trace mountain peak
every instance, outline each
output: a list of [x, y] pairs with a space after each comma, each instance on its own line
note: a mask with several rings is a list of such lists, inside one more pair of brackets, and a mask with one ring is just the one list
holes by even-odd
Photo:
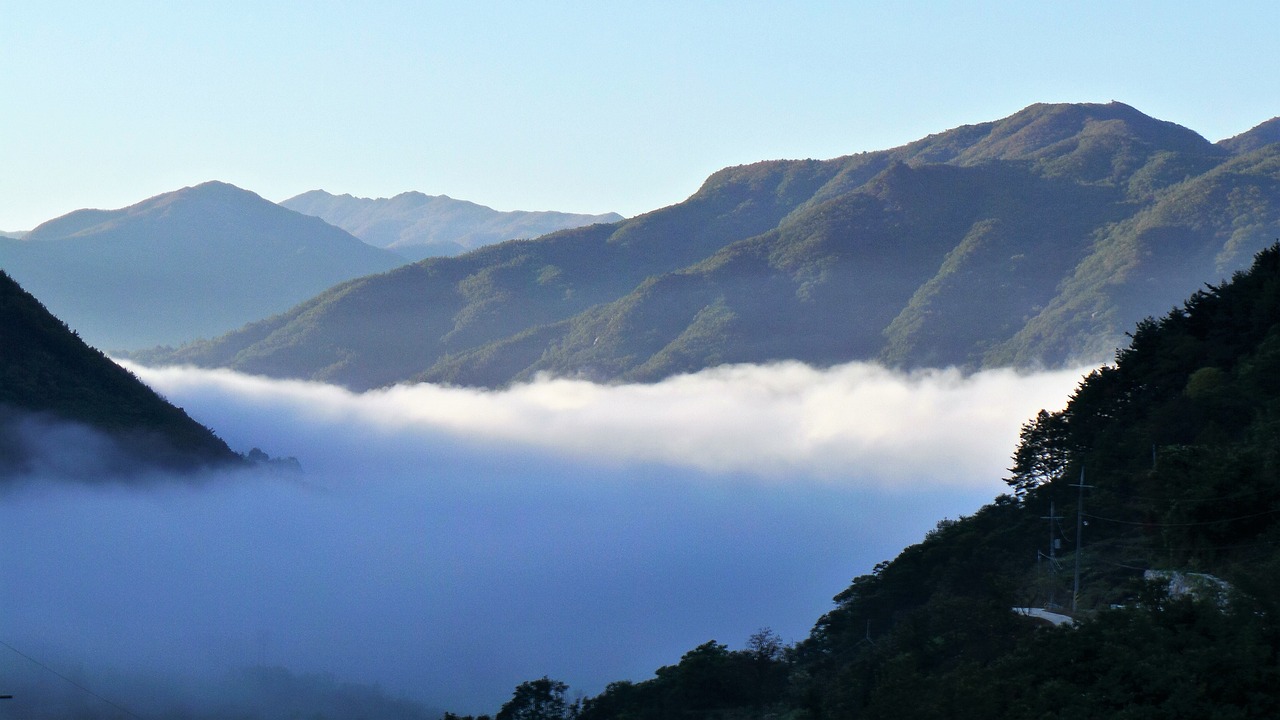
[[257, 194], [253, 192], [225, 182], [215, 180], [189, 186], [145, 200], [132, 207], [144, 205], [151, 202], [160, 202], [172, 200], [208, 200], [218, 202], [237, 201], [241, 202], [254, 203], [274, 204]]
[[229, 204], [239, 207], [242, 211], [255, 206], [271, 208], [275, 205], [255, 193], [221, 181], [210, 181], [160, 194], [117, 210], [87, 209], [77, 210], [41, 224], [27, 234], [27, 239], [33, 241], [57, 240], [97, 231], [126, 218], [155, 214], [172, 213], [174, 208], [216, 208], [224, 215]]
[[404, 263], [403, 257], [368, 245], [322, 220], [289, 210], [232, 184], [215, 181], [177, 189], [116, 210], [80, 210], [40, 225], [23, 241], [0, 241], [0, 265], [99, 346], [119, 350], [175, 343], [224, 332], [251, 320], [277, 313], [339, 282], [362, 275], [385, 271]]
[[191, 186], [187, 186], [181, 190], [215, 191], [249, 193], [251, 192], [229, 183], [217, 180], [211, 180]]
[[1122, 165], [1130, 171], [1157, 152], [1170, 151], [1203, 155], [1216, 155], [1222, 152], [1198, 134], [1174, 123], [1155, 119], [1123, 103], [1113, 101], [1108, 103], [1039, 103], [1031, 105], [1003, 119], [975, 125], [962, 126], [924, 138], [900, 149], [901, 154], [914, 161], [971, 165], [997, 160], [1026, 160], [1041, 163], [1063, 162], [1060, 170], [1091, 173], [1099, 176], [1079, 178], [1088, 180], [1123, 179], [1109, 176], [1109, 159], [1119, 147], [1129, 147], [1133, 162]]
[[1076, 147], [1082, 137], [1106, 135], [1118, 136], [1161, 150], [1204, 152], [1212, 150], [1211, 144], [1198, 134], [1174, 123], [1155, 119], [1123, 103], [1112, 102], [1105, 104], [1036, 104], [995, 123], [988, 137], [972, 149], [969, 159], [1031, 159], [1055, 154]]

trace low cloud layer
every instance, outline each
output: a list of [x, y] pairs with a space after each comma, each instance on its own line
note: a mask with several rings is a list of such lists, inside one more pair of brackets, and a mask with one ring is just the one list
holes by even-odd
[[[265, 663], [371, 685], [455, 712], [494, 712], [520, 681], [548, 675], [590, 694], [619, 679], [640, 680], [710, 638], [735, 646], [766, 625], [790, 640], [800, 640], [850, 580], [918, 539], [941, 518], [971, 512], [998, 492], [1020, 423], [1041, 407], [1060, 408], [1081, 373], [895, 374], [864, 364], [823, 371], [786, 365], [721, 369], [649, 386], [606, 387], [557, 379], [495, 392], [416, 386], [355, 395], [326, 385], [265, 380], [219, 371], [133, 368], [140, 376], [243, 453], [252, 447], [300, 458], [304, 475], [237, 473], [196, 483], [65, 483], [53, 467], [0, 497], [0, 639], [91, 678], [129, 676], [132, 689], [149, 673], [175, 688], [192, 676], [222, 677], [234, 668]], [[18, 683], [59, 683], [11, 656], [0, 668]]]
[[[1042, 408], [1059, 409], [1088, 368], [1029, 374], [1004, 369], [967, 375], [953, 369], [903, 373], [860, 362], [821, 371], [796, 362], [763, 366], [732, 366], [676, 377], [656, 384], [607, 386], [578, 380], [548, 379], [497, 392], [419, 384], [357, 394], [327, 385], [244, 376], [230, 371], [131, 367], [147, 382], [166, 394], [203, 409], [233, 396], [245, 411], [258, 405], [281, 409], [308, 423], [350, 424], [381, 433], [441, 433], [470, 442], [501, 442], [599, 462], [656, 462], [713, 473], [738, 473], [769, 480], [816, 479], [891, 487], [921, 483], [996, 488], [1016, 442], [1019, 426]], [[206, 421], [221, 431], [220, 416]]]

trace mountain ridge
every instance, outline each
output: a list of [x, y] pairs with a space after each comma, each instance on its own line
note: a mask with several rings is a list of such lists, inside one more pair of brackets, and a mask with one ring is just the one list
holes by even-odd
[[312, 190], [279, 202], [281, 206], [320, 218], [355, 235], [369, 244], [396, 252], [414, 261], [438, 255], [455, 255], [489, 244], [511, 239], [536, 237], [559, 230], [591, 224], [616, 222], [625, 218], [616, 213], [591, 215], [548, 211], [498, 211], [480, 204], [443, 195], [432, 196], [415, 191], [404, 192], [389, 198], [362, 198], [348, 194], [334, 195], [322, 190]]
[[[433, 258], [383, 278], [341, 286], [253, 327], [261, 343], [235, 333], [170, 352], [143, 354], [144, 361], [219, 364], [268, 375], [324, 379], [360, 389], [412, 379], [495, 387], [547, 373], [612, 381], [648, 381], [721, 363], [795, 359], [822, 365], [862, 358], [907, 367], [937, 364], [1032, 367], [1107, 357], [1133, 322], [1166, 309], [1209, 277], [1223, 277], [1280, 234], [1280, 192], [1275, 143], [1236, 155], [1191, 131], [1120, 104], [1033, 105], [1005, 119], [948, 130], [896, 148], [826, 160], [767, 161], [717, 170], [686, 201], [611, 225], [562, 231], [530, 241], [498, 244], [457, 258]], [[384, 340], [341, 327], [380, 307], [397, 310], [378, 317]], [[404, 303], [418, 303], [422, 314], [403, 313]]]
[[[140, 468], [189, 471], [209, 467], [234, 467], [244, 461], [208, 429], [199, 424], [97, 350], [87, 345], [6, 273], [0, 269], [0, 450], [0, 478], [37, 470], [42, 458], [55, 457], [63, 471], [93, 479], [98, 475], [129, 474]], [[90, 428], [109, 439], [108, 445], [97, 444], [74, 431], [70, 439], [59, 435], [58, 428]]]
[[1241, 134], [1220, 141], [1216, 144], [1225, 148], [1234, 154], [1242, 154], [1254, 151], [1273, 143], [1280, 142], [1280, 117], [1276, 117], [1262, 123]]
[[37, 295], [56, 313], [96, 345], [116, 350], [180, 342], [226, 331], [266, 315], [279, 312], [343, 280], [393, 268], [405, 261], [386, 251], [371, 247], [321, 220], [284, 209], [245, 189], [214, 181], [165, 193], [116, 210], [81, 209], [39, 225], [20, 240], [0, 240], [0, 265]]

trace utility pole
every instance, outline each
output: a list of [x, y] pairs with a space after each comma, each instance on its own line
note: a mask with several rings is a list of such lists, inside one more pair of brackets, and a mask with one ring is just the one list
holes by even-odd
[[1071, 608], [1073, 613], [1076, 611], [1080, 585], [1080, 559], [1082, 543], [1083, 513], [1083, 493], [1084, 489], [1091, 486], [1084, 484], [1084, 468], [1082, 465], [1078, 486], [1077, 524], [1073, 589]]
[[[1048, 554], [1049, 567], [1047, 574], [1050, 578], [1049, 595], [1047, 606], [1056, 606], [1056, 584], [1053, 579], [1058, 567], [1056, 557], [1056, 548], [1059, 542], [1055, 536], [1055, 521], [1063, 519], [1055, 514], [1055, 503], [1051, 499], [1050, 511], [1049, 515], [1040, 518], [1049, 521]], [[1038, 553], [1038, 558], [1042, 553]]]

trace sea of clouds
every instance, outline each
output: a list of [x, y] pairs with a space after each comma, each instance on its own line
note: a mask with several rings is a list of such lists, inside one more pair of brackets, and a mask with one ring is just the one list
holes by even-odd
[[[710, 638], [738, 647], [761, 626], [798, 641], [853, 578], [917, 540], [940, 519], [971, 512], [1000, 492], [1020, 425], [1042, 408], [1060, 409], [1088, 368], [1036, 373], [935, 370], [904, 373], [859, 363], [824, 369], [785, 364], [718, 368], [649, 385], [604, 385], [549, 378], [499, 391], [416, 385], [359, 393], [317, 383], [271, 380], [218, 370], [130, 367], [137, 375], [243, 453], [254, 447], [300, 460], [303, 474], [242, 472], [191, 479], [103, 484], [42, 476], [11, 483], [0, 499], [0, 639], [57, 667], [79, 668], [85, 678], [163, 676], [172, 684], [257, 664], [363, 683], [456, 712], [494, 712], [519, 682], [549, 674], [590, 695], [619, 679], [641, 680]], [[9, 655], [0, 667], [18, 680], [62, 683], [22, 658]]]
[[[820, 370], [798, 363], [725, 366], [652, 384], [602, 385], [582, 380], [545, 379], [499, 391], [429, 385], [404, 385], [358, 394], [330, 385], [253, 377], [222, 370], [130, 367], [159, 391], [189, 406], [224, 435], [246, 443], [247, 414], [287, 415], [290, 422], [377, 438], [447, 436], [458, 441], [507, 449], [530, 448], [568, 459], [611, 464], [659, 463], [714, 475], [744, 474], [761, 481], [814, 482], [907, 489], [916, 486], [959, 486], [998, 489], [1021, 424], [1041, 408], [1060, 408], [1088, 368], [1030, 374], [1004, 369], [966, 375], [955, 369], [899, 372], [860, 362]], [[314, 453], [314, 446], [301, 444], [297, 454]]]

